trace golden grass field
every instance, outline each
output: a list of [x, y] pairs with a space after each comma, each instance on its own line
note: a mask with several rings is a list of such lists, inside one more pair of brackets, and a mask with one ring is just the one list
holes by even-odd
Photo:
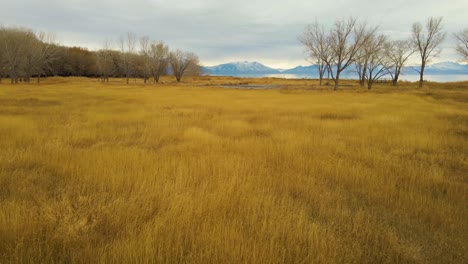
[[[50, 78], [39, 84], [0, 85], [0, 263], [468, 263], [468, 82], [447, 84], [427, 83], [425, 88], [417, 89], [417, 84], [403, 82], [397, 89], [381, 83], [369, 91], [348, 80], [339, 91], [333, 92], [331, 87], [317, 87], [317, 81], [297, 80], [200, 77], [176, 84], [170, 79], [164, 79], [165, 83], [144, 85], [141, 80], [128, 86], [120, 79], [104, 85], [95, 79], [75, 78]], [[281, 84], [283, 88], [267, 90], [249, 90], [222, 88], [216, 86], [240, 83]]]

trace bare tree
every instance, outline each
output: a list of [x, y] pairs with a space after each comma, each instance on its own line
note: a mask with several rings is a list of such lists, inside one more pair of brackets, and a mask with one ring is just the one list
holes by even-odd
[[39, 63], [40, 52], [42, 44], [33, 34], [27, 34], [30, 36], [22, 40], [26, 46], [23, 56], [24, 56], [23, 63], [21, 66], [22, 71], [21, 72], [24, 81], [28, 83], [30, 82], [31, 76], [37, 72], [38, 63]]
[[144, 36], [140, 38], [140, 46], [141, 66], [141, 71], [144, 81], [145, 85], [147, 83], [150, 77], [152, 71], [151, 48], [151, 44], [149, 38], [150, 37]]
[[151, 50], [150, 55], [152, 63], [152, 69], [154, 80], [154, 82], [159, 82], [160, 76], [166, 73], [167, 68], [169, 61], [169, 49], [167, 45], [162, 42], [153, 42], [151, 45]]
[[392, 86], [396, 86], [403, 67], [409, 58], [415, 51], [412, 44], [411, 40], [397, 40], [395, 41], [387, 42], [385, 50], [386, 55], [390, 61], [388, 67], [388, 71], [392, 78]]
[[108, 40], [104, 40], [104, 44], [102, 49], [96, 52], [96, 56], [97, 68], [101, 77], [102, 82], [109, 82], [109, 77], [114, 71], [114, 63], [112, 54], [113, 52], [110, 47], [110, 44]]
[[441, 17], [432, 17], [428, 19], [425, 27], [425, 31], [423, 31], [423, 26], [418, 22], [413, 24], [412, 31], [412, 41], [414, 46], [419, 53], [421, 58], [421, 63], [420, 70], [418, 70], [419, 74], [420, 74], [419, 87], [423, 87], [423, 81], [424, 71], [427, 64], [432, 59], [440, 54], [440, 46], [444, 39], [446, 34], [442, 31], [442, 27], [441, 23], [443, 18]]
[[358, 75], [359, 83], [362, 88], [365, 85], [366, 77], [367, 61], [368, 63], [369, 56], [366, 56], [366, 51], [362, 48], [358, 51], [357, 58], [354, 63], [355, 71]]
[[37, 33], [37, 38], [40, 44], [37, 53], [37, 57], [35, 69], [35, 74], [37, 74], [37, 82], [40, 82], [41, 75], [45, 75], [47, 72], [55, 74], [53, 67], [54, 62], [59, 59], [60, 55], [58, 46], [55, 41], [55, 37], [53, 34], [42, 32]]
[[128, 32], [126, 36], [126, 38], [120, 38], [121, 58], [122, 68], [124, 71], [125, 76], [126, 80], [126, 84], [129, 84], [129, 79], [131, 76], [132, 72], [134, 69], [134, 57], [136, 41], [136, 36], [134, 33]]
[[198, 56], [193, 53], [188, 52], [184, 52], [180, 50], [176, 50], [175, 52], [171, 52], [169, 55], [169, 61], [173, 75], [176, 77], [177, 82], [180, 82], [181, 79], [188, 67], [192, 65], [198, 65], [199, 61]]
[[192, 76], [192, 77], [196, 76], [200, 76], [202, 73], [202, 66], [197, 63], [191, 63], [187, 68], [185, 71], [185, 76]]
[[26, 60], [26, 54], [31, 42], [31, 40], [35, 38], [33, 33], [29, 30], [17, 28], [0, 28], [0, 40], [1, 38], [0, 48], [3, 54], [3, 59], [2, 63], [4, 66], [5, 70], [9, 76], [12, 84], [18, 83], [19, 79], [23, 73]]
[[374, 82], [389, 73], [387, 69], [389, 64], [389, 60], [385, 55], [385, 49], [387, 41], [387, 37], [383, 35], [376, 35], [375, 32], [370, 32], [363, 46], [358, 51], [354, 65], [358, 74], [360, 86], [364, 86], [367, 82], [367, 88], [371, 89]]
[[366, 42], [369, 37], [376, 31], [376, 27], [370, 29], [364, 24], [357, 25], [357, 19], [352, 17], [345, 20], [340, 20], [335, 22], [334, 26], [329, 33], [327, 37], [327, 44], [330, 49], [330, 57], [325, 61], [332, 78], [334, 81], [334, 89], [337, 90], [339, 85], [340, 75], [343, 71], [358, 59], [359, 51]]
[[388, 66], [392, 61], [386, 56], [385, 49], [387, 40], [387, 36], [381, 35], [377, 36], [373, 35], [373, 36], [369, 38], [363, 50], [365, 51], [365, 67], [364, 71], [365, 79], [367, 82], [367, 86], [370, 91], [374, 82], [384, 76], [388, 74]]
[[454, 35], [457, 41], [458, 41], [458, 46], [457, 44], [456, 50], [460, 56], [461, 56], [463, 61], [468, 62], [468, 28], [465, 29], [455, 34]]
[[331, 55], [330, 48], [327, 42], [327, 38], [324, 27], [316, 21], [316, 22], [305, 27], [303, 34], [299, 37], [299, 41], [303, 44], [308, 55], [307, 60], [312, 63], [316, 64], [318, 69], [320, 86], [322, 82], [325, 72], [328, 70], [326, 62], [331, 59]]

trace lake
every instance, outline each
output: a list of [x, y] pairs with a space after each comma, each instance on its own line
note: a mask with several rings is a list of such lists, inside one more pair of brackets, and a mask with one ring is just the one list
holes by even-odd
[[[241, 74], [239, 75], [235, 75], [235, 77], [245, 77], [260, 78], [267, 77], [274, 78], [297, 79], [318, 79], [318, 76], [310, 74], [306, 75], [288, 74]], [[434, 75], [428, 74], [423, 76], [426, 81], [443, 82], [449, 82], [468, 81], [468, 74], [459, 74], [461, 75], [456, 74], [446, 75], [442, 74]], [[415, 82], [419, 80], [419, 75], [412, 74], [410, 75], [400, 75], [400, 81], [406, 81]], [[353, 75], [345, 75], [341, 77], [344, 79], [357, 79], [357, 76]], [[386, 78], [391, 78], [389, 77], [383, 77]]]

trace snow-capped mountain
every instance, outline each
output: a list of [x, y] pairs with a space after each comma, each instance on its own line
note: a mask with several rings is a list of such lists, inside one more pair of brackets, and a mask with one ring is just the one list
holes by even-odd
[[315, 73], [319, 70], [318, 69], [317, 65], [312, 65], [308, 66], [298, 66], [294, 68], [282, 71], [283, 74], [308, 74]]
[[206, 67], [203, 69], [206, 74], [223, 75], [231, 75], [252, 74], [273, 74], [280, 73], [280, 71], [266, 66], [262, 64], [257, 62], [252, 62], [244, 61], [242, 62], [234, 62], [222, 64], [216, 66]]
[[462, 64], [446, 61], [448, 62], [443, 62], [437, 63], [427, 66], [425, 73], [430, 74], [468, 74], [468, 65], [464, 64]]
[[[208, 67], [203, 67], [203, 73], [210, 75], [243, 76], [250, 76], [272, 74], [285, 74], [304, 75], [317, 76], [317, 65], [304, 66], [300, 66], [290, 69], [281, 70], [268, 67], [258, 62], [252, 62], [244, 61], [242, 62], [234, 62]], [[461, 64], [454, 62], [447, 61], [433, 64], [426, 66], [425, 74], [438, 75], [447, 75], [454, 74], [461, 75], [468, 74], [468, 64]], [[401, 72], [405, 75], [413, 75], [418, 74], [419, 66], [405, 66]], [[354, 75], [355, 66], [351, 65], [343, 72], [343, 75]]]
[[[460, 64], [455, 62], [445, 61], [447, 62], [442, 62], [429, 65], [427, 65], [424, 72], [425, 74], [440, 75], [449, 75], [454, 74], [461, 75], [468, 74], [468, 64]], [[407, 66], [402, 69], [403, 74], [411, 75], [414, 74], [420, 74], [417, 72], [421, 69], [419, 65], [414, 65], [416, 66]]]

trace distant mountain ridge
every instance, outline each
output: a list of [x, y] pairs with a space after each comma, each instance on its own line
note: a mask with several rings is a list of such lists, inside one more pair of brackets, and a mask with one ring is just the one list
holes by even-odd
[[[203, 74], [208, 75], [217, 75], [234, 76], [253, 75], [280, 74], [310, 75], [313, 76], [317, 76], [317, 65], [299, 66], [289, 69], [275, 69], [264, 65], [258, 62], [240, 61], [242, 62], [233, 62], [207, 67], [203, 67], [202, 70]], [[441, 62], [426, 66], [425, 74], [442, 75], [442, 74], [447, 75], [454, 74], [461, 75], [468, 74], [468, 64], [464, 64], [449, 61], [445, 62]], [[407, 66], [402, 69], [402, 73], [408, 75], [413, 75], [418, 74], [419, 66]], [[345, 70], [344, 74], [347, 75], [353, 74], [354, 67], [351, 65]]]
[[203, 71], [208, 74], [221, 75], [230, 75], [230, 74], [234, 75], [245, 74], [271, 74], [280, 73], [280, 71], [266, 66], [260, 63], [256, 62], [251, 62], [246, 61], [242, 62], [233, 62], [210, 67], [203, 67]]
[[[455, 62], [447, 61], [445, 62], [441, 62], [426, 66], [426, 68], [424, 72], [426, 74], [431, 74], [435, 75], [440, 74], [444, 74], [448, 75], [453, 74], [468, 74], [468, 64], [460, 64]], [[418, 72], [417, 72], [420, 68], [420, 66], [406, 66], [403, 70], [404, 75], [405, 74], [418, 74]]]

